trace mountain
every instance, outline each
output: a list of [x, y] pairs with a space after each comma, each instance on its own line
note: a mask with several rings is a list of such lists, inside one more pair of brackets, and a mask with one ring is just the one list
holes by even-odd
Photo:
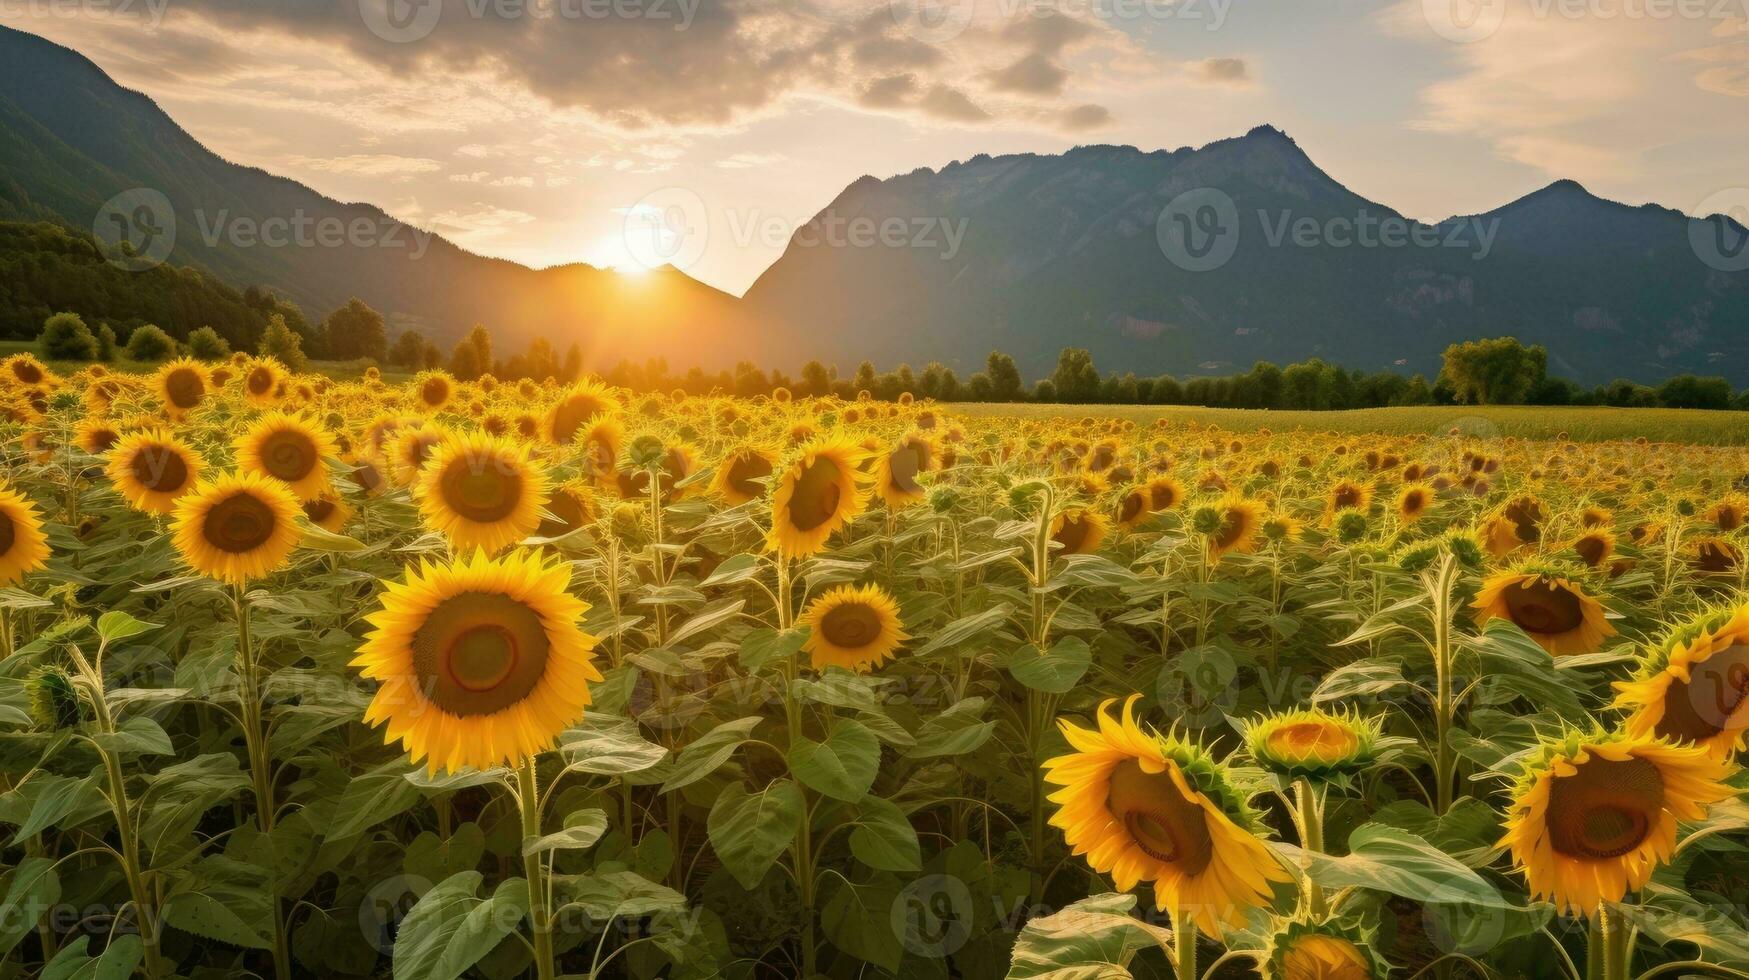
[[[468, 252], [441, 238], [402, 225], [373, 205], [336, 202], [294, 181], [224, 160], [201, 145], [146, 96], [120, 87], [87, 58], [32, 34], [0, 26], [0, 220], [58, 220], [87, 232], [110, 217], [104, 205], [119, 193], [143, 187], [163, 194], [175, 217], [174, 245], [166, 261], [198, 268], [234, 286], [263, 285], [301, 305], [312, 323], [355, 296], [384, 312], [395, 326], [417, 328], [437, 339], [455, 339], [476, 323], [486, 323], [514, 350], [540, 335], [562, 350], [575, 340], [593, 365], [684, 351], [686, 364], [723, 365], [735, 360], [746, 333], [735, 298], [668, 268], [635, 278], [581, 264], [537, 270]], [[305, 223], [305, 243], [273, 247], [229, 234], [213, 235], [214, 228], [270, 228], [271, 220]], [[349, 227], [356, 221], [370, 230], [362, 243], [327, 244], [316, 229]]]
[[[1083, 146], [1061, 155], [986, 156], [882, 180], [860, 178], [794, 236], [785, 253], [744, 296], [770, 350], [796, 350], [841, 363], [939, 360], [965, 373], [994, 348], [1012, 353], [1030, 377], [1047, 373], [1063, 345], [1087, 347], [1101, 367], [1145, 374], [1231, 372], [1261, 359], [1285, 362], [1318, 356], [1352, 368], [1437, 371], [1440, 351], [1454, 341], [1507, 334], [1548, 347], [1553, 371], [1589, 383], [1623, 376], [1650, 382], [1682, 371], [1724, 375], [1749, 384], [1749, 271], [1724, 271], [1701, 261], [1689, 235], [1720, 235], [1727, 251], [1749, 232], [1720, 216], [1703, 223], [1658, 206], [1631, 207], [1597, 198], [1572, 181], [1558, 182], [1494, 211], [1425, 225], [1353, 193], [1325, 173], [1283, 132], [1261, 126], [1244, 136], [1193, 149], [1145, 152], [1126, 146]], [[1191, 247], [1168, 254], [1158, 235], [1164, 211], [1170, 228], [1191, 222], [1190, 246], [1231, 242], [1225, 263], [1204, 267]], [[857, 244], [850, 230], [896, 223], [938, 231]]]
[[541, 336], [562, 348], [577, 340], [594, 366], [664, 354], [675, 367], [720, 367], [744, 358], [789, 371], [810, 358], [849, 368], [866, 358], [883, 367], [940, 360], [966, 376], [995, 348], [1013, 354], [1029, 378], [1047, 374], [1062, 346], [1088, 347], [1101, 367], [1145, 375], [1232, 372], [1261, 359], [1281, 363], [1317, 356], [1354, 368], [1436, 372], [1441, 350], [1454, 341], [1507, 334], [1549, 348], [1552, 371], [1591, 384], [1622, 376], [1649, 383], [1680, 372], [1720, 374], [1749, 385], [1749, 273], [1743, 226], [1719, 216], [1700, 221], [1654, 205], [1630, 208], [1562, 180], [1493, 211], [1426, 225], [1353, 193], [1318, 167], [1288, 135], [1268, 126], [1202, 147], [1146, 152], [1127, 146], [1082, 146], [1061, 155], [982, 155], [938, 169], [855, 181], [809, 223], [740, 301], [669, 268], [638, 278], [578, 264], [539, 270], [471, 254], [436, 236], [417, 258], [411, 247], [270, 247], [207, 234], [215, 222], [336, 221], [395, 229], [394, 219], [371, 205], [339, 203], [295, 182], [223, 160], [200, 145], [145, 96], [119, 87], [85, 57], [30, 34], [0, 27], [0, 220], [53, 220], [102, 233], [112, 195], [142, 187], [162, 193], [178, 223], [169, 262], [195, 267], [233, 287], [264, 286], [300, 304], [313, 322], [356, 295], [400, 325], [452, 340], [475, 323], [487, 323], [510, 350]]

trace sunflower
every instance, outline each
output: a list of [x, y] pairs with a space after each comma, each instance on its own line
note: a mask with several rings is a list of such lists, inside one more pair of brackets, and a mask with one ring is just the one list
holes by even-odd
[[527, 450], [518, 443], [479, 432], [444, 439], [419, 472], [415, 493], [425, 522], [442, 533], [459, 552], [481, 549], [491, 555], [535, 532], [541, 521], [542, 508], [546, 505], [549, 483], [544, 468], [530, 459]]
[[593, 491], [583, 481], [573, 480], [557, 485], [547, 503], [546, 510], [551, 517], [543, 517], [536, 530], [536, 534], [543, 537], [554, 538], [569, 534], [588, 524], [593, 523], [599, 517], [599, 507]]
[[599, 415], [585, 425], [573, 438], [573, 442], [583, 447], [585, 472], [593, 477], [606, 489], [617, 481], [619, 458], [625, 443], [625, 431], [615, 415]]
[[58, 380], [54, 374], [31, 353], [19, 353], [10, 356], [0, 363], [0, 375], [16, 384], [27, 387], [56, 384]]
[[1269, 938], [1266, 957], [1260, 962], [1265, 980], [1383, 980], [1390, 975], [1390, 965], [1377, 953], [1375, 939], [1369, 932], [1333, 919], [1320, 922], [1297, 920], [1279, 923]]
[[385, 743], [400, 742], [415, 763], [424, 760], [429, 772], [519, 764], [551, 746], [559, 732], [578, 721], [591, 700], [588, 684], [603, 679], [590, 658], [596, 641], [577, 624], [590, 606], [570, 593], [570, 564], [521, 550], [494, 561], [477, 551], [471, 559], [409, 568], [403, 580], [386, 584], [381, 610], [366, 617], [373, 628], [351, 664], [381, 684], [363, 718], [369, 725], [385, 724]]
[[1217, 560], [1229, 553], [1251, 553], [1257, 548], [1259, 531], [1263, 522], [1264, 508], [1260, 503], [1239, 496], [1229, 496], [1212, 505], [1198, 508], [1192, 519], [1193, 528], [1206, 537], [1210, 560]]
[[76, 445], [90, 455], [102, 456], [108, 453], [121, 439], [121, 431], [117, 425], [109, 420], [96, 417], [88, 417], [79, 422], [75, 430], [74, 441]]
[[279, 393], [287, 376], [286, 368], [276, 359], [270, 356], [250, 359], [242, 368], [243, 391], [246, 402], [251, 406], [260, 407], [272, 406], [278, 401]]
[[1604, 901], [1616, 902], [1648, 882], [1657, 868], [1673, 856], [1678, 819], [1703, 820], [1707, 806], [1737, 794], [1722, 782], [1731, 769], [1700, 746], [1678, 746], [1662, 740], [1598, 730], [1589, 733], [1569, 732], [1534, 749], [1512, 792], [1503, 840], [1524, 872], [1533, 897], [1552, 900], [1561, 910], [1582, 916], [1593, 915]]
[[1749, 730], [1749, 604], [1707, 610], [1668, 630], [1644, 655], [1633, 679], [1613, 684], [1618, 693], [1614, 706], [1631, 712], [1625, 726], [1628, 733], [1639, 738], [1656, 738], [1705, 747], [1714, 759], [1724, 761], [1743, 745], [1744, 733]]
[[1074, 752], [1045, 761], [1045, 781], [1061, 787], [1048, 798], [1060, 806], [1049, 822], [1062, 830], [1075, 855], [1084, 855], [1095, 872], [1110, 873], [1119, 892], [1132, 890], [1139, 882], [1153, 881], [1157, 909], [1191, 917], [1204, 931], [1218, 936], [1221, 925], [1242, 926], [1246, 910], [1272, 901], [1271, 882], [1287, 882], [1290, 876], [1257, 833], [1257, 817], [1222, 765], [1194, 743], [1138, 726], [1132, 713], [1138, 695], [1126, 699], [1120, 719], [1111, 717], [1109, 699], [1097, 711], [1097, 729], [1085, 729], [1064, 719], [1058, 725]]
[[889, 660], [900, 644], [911, 638], [903, 630], [898, 604], [876, 584], [859, 587], [844, 585], [827, 592], [812, 601], [798, 621], [811, 631], [801, 650], [810, 655], [813, 668], [822, 671], [831, 666], [837, 666], [863, 674]]
[[200, 362], [184, 357], [165, 365], [158, 370], [156, 377], [157, 391], [164, 402], [167, 415], [174, 421], [182, 419], [205, 402], [209, 394], [210, 384], [206, 369]]
[[1326, 502], [1326, 520], [1333, 520], [1336, 515], [1343, 511], [1351, 510], [1366, 511], [1370, 505], [1373, 492], [1371, 485], [1344, 480], [1333, 485], [1327, 493]]
[[420, 373], [412, 382], [413, 404], [417, 409], [428, 414], [436, 414], [446, 407], [454, 397], [456, 386], [454, 381], [448, 373], [441, 370], [429, 370]]
[[1526, 568], [1516, 571], [1501, 572], [1486, 577], [1472, 607], [1477, 610], [1476, 623], [1480, 625], [1498, 617], [1513, 622], [1553, 656], [1595, 653], [1607, 638], [1616, 634], [1616, 629], [1607, 621], [1601, 602], [1587, 594], [1558, 568], [1547, 569]]
[[1267, 770], [1290, 776], [1329, 776], [1370, 766], [1377, 755], [1382, 726], [1378, 719], [1315, 707], [1265, 715], [1245, 725], [1243, 736], [1248, 754]]
[[1151, 504], [1151, 497], [1146, 486], [1135, 486], [1123, 493], [1118, 502], [1115, 518], [1116, 525], [1120, 530], [1129, 531], [1141, 525], [1152, 515]]
[[1608, 528], [1597, 527], [1585, 532], [1573, 541], [1570, 548], [1587, 567], [1600, 568], [1606, 565], [1613, 554], [1616, 541], [1615, 536]]
[[168, 430], [154, 428], [131, 433], [121, 438], [109, 452], [106, 473], [119, 493], [135, 508], [150, 513], [167, 514], [172, 512], [178, 499], [193, 489], [206, 465], [202, 457]]
[[1184, 499], [1184, 492], [1180, 483], [1168, 476], [1161, 476], [1153, 479], [1146, 485], [1150, 499], [1149, 510], [1156, 512], [1169, 510], [1177, 506]]
[[396, 438], [388, 460], [397, 483], [402, 486], [411, 486], [433, 453], [444, 441], [449, 433], [436, 425], [418, 428], [408, 428]]
[[1538, 498], [1530, 495], [1523, 495], [1509, 501], [1484, 520], [1480, 536], [1487, 550], [1494, 558], [1504, 558], [1524, 546], [1538, 543], [1541, 539], [1541, 529], [1547, 514]]
[[33, 503], [10, 487], [0, 486], [0, 585], [10, 586], [17, 583], [28, 573], [45, 567], [50, 551], [40, 515]]
[[849, 523], [853, 516], [862, 510], [867, 492], [855, 469], [861, 453], [852, 443], [838, 439], [829, 439], [811, 443], [803, 448], [797, 458], [780, 473], [773, 496], [773, 526], [769, 538], [770, 545], [785, 559], [807, 557], [823, 549], [831, 535]]
[[1735, 571], [1740, 560], [1740, 553], [1734, 545], [1724, 539], [1716, 537], [1706, 537], [1695, 540], [1691, 546], [1690, 564], [1698, 572], [1705, 574], [1721, 574]]
[[609, 389], [593, 380], [572, 384], [547, 410], [543, 426], [543, 432], [548, 441], [556, 445], [568, 445], [577, 440], [577, 436], [594, 418], [615, 416], [620, 410], [620, 404]]
[[932, 442], [920, 434], [914, 433], [903, 438], [890, 452], [877, 454], [874, 471], [876, 491], [889, 508], [895, 510], [922, 503], [926, 497], [926, 490], [916, 481], [919, 475], [930, 472], [934, 466], [935, 450]]
[[767, 480], [775, 470], [776, 458], [766, 450], [745, 445], [729, 452], [718, 465], [711, 484], [712, 491], [733, 507], [760, 498], [766, 491], [766, 486], [759, 481]]
[[305, 500], [300, 504], [307, 519], [316, 526], [334, 533], [339, 533], [354, 513], [354, 509], [341, 498], [330, 490], [311, 499]]
[[1411, 523], [1423, 516], [1434, 505], [1435, 499], [1433, 488], [1424, 484], [1409, 484], [1401, 489], [1397, 497], [1396, 512], [1400, 520], [1406, 523]]
[[1052, 520], [1050, 527], [1050, 540], [1060, 546], [1057, 553], [1063, 555], [1092, 554], [1096, 552], [1107, 534], [1108, 526], [1106, 518], [1101, 514], [1089, 508], [1070, 508], [1057, 514]]
[[325, 459], [338, 453], [334, 438], [323, 427], [299, 416], [281, 412], [273, 412], [263, 416], [234, 441], [238, 469], [255, 472], [283, 483], [301, 500], [315, 499], [331, 487]]
[[296, 521], [301, 511], [298, 501], [283, 484], [251, 472], [239, 472], [204, 481], [176, 502], [173, 543], [194, 571], [230, 584], [240, 585], [252, 578], [259, 578], [281, 567], [298, 544], [300, 534]]

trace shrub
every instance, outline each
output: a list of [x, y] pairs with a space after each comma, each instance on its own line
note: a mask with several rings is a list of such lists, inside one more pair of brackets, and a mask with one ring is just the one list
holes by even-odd
[[106, 323], [100, 325], [96, 334], [96, 356], [98, 360], [105, 362], [115, 361], [117, 340], [114, 330]]
[[38, 339], [40, 349], [44, 357], [54, 360], [88, 361], [96, 358], [98, 353], [97, 340], [81, 318], [76, 313], [64, 312], [52, 315], [45, 321], [44, 328]]
[[204, 326], [191, 333], [187, 339], [187, 346], [192, 356], [203, 361], [216, 361], [228, 357], [231, 352], [230, 344], [210, 326]]
[[126, 347], [127, 356], [132, 360], [144, 362], [152, 362], [164, 360], [172, 356], [175, 351], [175, 343], [169, 335], [155, 325], [148, 324], [136, 328], [129, 336]]
[[286, 323], [283, 315], [275, 314], [270, 317], [268, 325], [259, 342], [258, 353], [264, 356], [273, 356], [292, 371], [303, 371], [307, 365], [307, 359], [302, 349], [301, 338]]

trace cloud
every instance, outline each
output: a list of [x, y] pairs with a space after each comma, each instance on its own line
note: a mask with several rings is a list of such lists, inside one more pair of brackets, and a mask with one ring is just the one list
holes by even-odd
[[373, 176], [402, 176], [414, 174], [435, 172], [443, 169], [443, 163], [433, 159], [404, 157], [391, 154], [354, 154], [334, 157], [297, 157], [293, 159], [297, 164], [328, 173]]
[[871, 108], [899, 108], [905, 106], [917, 88], [917, 83], [914, 75], [908, 73], [876, 79], [865, 88], [858, 99], [861, 104]]
[[1217, 57], [1190, 62], [1185, 66], [1194, 80], [1204, 84], [1239, 86], [1247, 86], [1251, 81], [1248, 63], [1245, 59], [1236, 57]]
[[1094, 104], [1084, 104], [1064, 111], [1060, 118], [1060, 124], [1063, 129], [1076, 132], [1100, 128], [1112, 123], [1112, 115], [1106, 107]]
[[1047, 96], [1060, 94], [1070, 74], [1064, 68], [1052, 62], [1048, 56], [1038, 51], [1024, 56], [1004, 68], [986, 74], [990, 88], [994, 91]]
[[917, 106], [925, 113], [936, 118], [959, 122], [977, 122], [989, 119], [991, 115], [970, 100], [963, 92], [943, 84], [934, 85], [918, 102]]

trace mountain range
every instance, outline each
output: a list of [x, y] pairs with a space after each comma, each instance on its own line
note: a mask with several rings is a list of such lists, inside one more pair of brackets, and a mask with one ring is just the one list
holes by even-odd
[[1145, 375], [1227, 373], [1263, 359], [1286, 363], [1317, 355], [1352, 368], [1432, 371], [1450, 342], [1506, 334], [1549, 348], [1551, 370], [1589, 384], [1623, 376], [1650, 383], [1680, 372], [1723, 374], [1741, 386], [1749, 375], [1749, 230], [1723, 215], [1699, 220], [1657, 205], [1630, 206], [1598, 198], [1573, 181], [1559, 181], [1495, 210], [1427, 225], [1353, 193], [1322, 170], [1283, 132], [1268, 126], [1198, 148], [1146, 152], [1129, 146], [1082, 146], [1061, 155], [988, 155], [895, 177], [857, 179], [795, 235], [782, 256], [738, 299], [668, 267], [641, 278], [580, 264], [537, 269], [474, 254], [421, 231], [424, 248], [259, 246], [204, 233], [217, 215], [259, 223], [275, 217], [397, 224], [371, 204], [337, 202], [293, 181], [219, 158], [143, 95], [120, 87], [84, 56], [31, 34], [0, 27], [0, 220], [56, 220], [88, 230], [114, 195], [142, 187], [161, 192], [179, 220], [170, 262], [192, 265], [234, 285], [266, 285], [318, 318], [356, 296], [384, 313], [394, 325], [449, 339], [482, 322], [513, 347], [539, 335], [563, 346], [576, 339], [593, 365], [662, 355], [674, 366], [721, 367], [740, 359], [790, 369], [811, 358], [841, 365], [941, 362], [969, 374], [992, 348], [1012, 353], [1028, 376], [1047, 374], [1062, 346], [1088, 347], [1100, 365]]

